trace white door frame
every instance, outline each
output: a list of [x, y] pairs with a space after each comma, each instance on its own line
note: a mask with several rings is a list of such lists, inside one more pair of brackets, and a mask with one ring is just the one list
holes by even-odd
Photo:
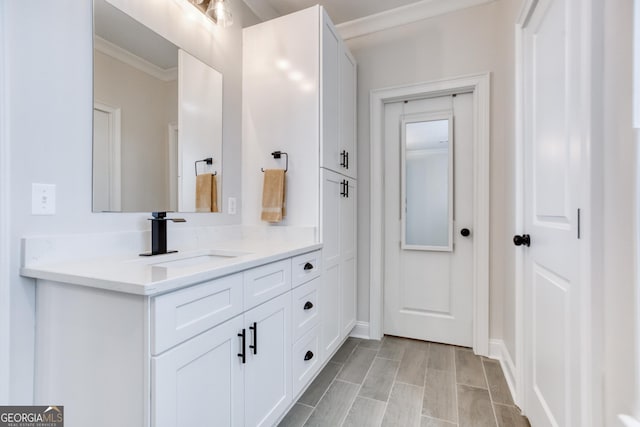
[[[599, 211], [604, 202], [597, 180], [600, 166], [593, 162], [602, 157], [602, 138], [597, 138], [599, 121], [602, 116], [601, 107], [591, 108], [598, 92], [596, 80], [598, 76], [592, 74], [592, 65], [601, 61], [597, 46], [590, 42], [594, 39], [593, 11], [591, 2], [584, 2], [579, 18], [581, 39], [580, 66], [583, 71], [580, 92], [583, 108], [578, 113], [582, 123], [586, 123], [582, 137], [582, 169], [580, 173], [582, 187], [579, 191], [580, 203], [585, 209], [581, 216], [581, 245], [578, 264], [582, 266], [579, 278], [582, 289], [580, 293], [580, 318], [583, 328], [579, 333], [581, 338], [580, 353], [585, 357], [580, 372], [582, 388], [580, 396], [583, 427], [603, 425], [603, 382], [599, 368], [603, 359], [602, 338], [598, 333], [603, 330], [603, 320], [601, 316], [601, 302], [593, 296], [598, 282], [597, 278], [602, 277], [601, 264], [595, 261], [598, 257], [595, 252], [594, 242], [602, 229]], [[515, 188], [515, 234], [524, 232], [524, 205], [525, 199], [524, 184], [525, 161], [524, 154], [524, 95], [525, 30], [539, 0], [524, 0], [516, 22], [515, 49]], [[515, 248], [515, 319], [516, 351], [514, 401], [527, 414], [525, 394], [527, 388], [525, 371], [531, 356], [525, 352], [524, 328], [525, 318], [524, 284], [524, 252]]]
[[385, 104], [403, 100], [420, 99], [450, 95], [454, 93], [473, 92], [474, 202], [474, 212], [473, 231], [474, 235], [473, 284], [473, 348], [476, 354], [489, 355], [489, 261], [490, 149], [490, 72], [422, 83], [372, 90], [370, 94], [370, 124], [371, 154], [370, 183], [371, 187], [370, 212], [371, 216], [370, 233], [370, 316], [369, 333], [371, 339], [380, 339], [383, 334], [384, 223], [384, 196], [381, 191], [384, 187], [383, 129]]
[[94, 109], [109, 114], [110, 120], [112, 140], [110, 146], [110, 157], [109, 162], [111, 166], [110, 183], [110, 211], [119, 211], [122, 209], [121, 180], [122, 170], [121, 159], [121, 108], [112, 106], [99, 101], [94, 101]]

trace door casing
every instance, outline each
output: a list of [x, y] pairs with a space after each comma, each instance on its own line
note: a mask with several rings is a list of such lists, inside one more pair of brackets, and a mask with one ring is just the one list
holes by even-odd
[[[370, 136], [371, 140], [370, 153], [370, 183], [372, 189], [382, 189], [384, 172], [383, 143], [384, 104], [403, 100], [420, 99], [450, 95], [455, 93], [468, 92], [473, 93], [474, 201], [474, 218], [473, 222], [474, 238], [473, 265], [473, 348], [476, 354], [488, 356], [489, 352], [489, 215], [490, 193], [490, 73], [483, 73], [408, 85], [372, 90], [370, 94]], [[383, 334], [383, 318], [384, 218], [383, 211], [384, 195], [379, 191], [371, 191], [370, 208], [371, 217], [370, 230], [370, 311], [369, 336], [372, 339], [380, 339]]]

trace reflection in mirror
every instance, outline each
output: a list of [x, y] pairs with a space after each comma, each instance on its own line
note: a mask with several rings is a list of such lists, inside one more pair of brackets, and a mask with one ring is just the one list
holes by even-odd
[[[222, 75], [104, 0], [94, 0], [94, 127], [93, 172], [93, 212], [113, 211], [136, 212], [169, 211], [196, 212], [196, 174], [217, 174], [218, 185], [206, 187], [220, 189], [222, 142]], [[216, 201], [210, 205], [217, 206], [222, 194], [217, 192], [208, 196]], [[199, 163], [195, 169], [195, 161], [212, 157], [212, 164]]]
[[434, 114], [405, 117], [402, 123], [402, 198], [404, 202], [402, 244], [403, 249], [446, 251], [452, 251], [453, 201], [453, 138], [452, 127], [453, 119], [449, 112]]

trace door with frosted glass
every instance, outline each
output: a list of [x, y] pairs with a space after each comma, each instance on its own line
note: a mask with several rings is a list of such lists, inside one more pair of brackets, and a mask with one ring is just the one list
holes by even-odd
[[387, 334], [472, 347], [473, 255], [473, 151], [472, 94], [457, 95], [385, 104], [385, 241], [384, 330]]

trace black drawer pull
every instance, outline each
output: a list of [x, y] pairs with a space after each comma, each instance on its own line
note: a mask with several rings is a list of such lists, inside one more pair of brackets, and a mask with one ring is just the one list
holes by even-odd
[[303, 269], [306, 271], [311, 270], [314, 268], [313, 264], [312, 264], [308, 262], [304, 265]]
[[313, 303], [309, 301], [307, 301], [304, 306], [303, 308], [304, 310], [308, 310], [314, 307]]
[[246, 330], [242, 328], [242, 333], [238, 333], [237, 336], [242, 338], [242, 344], [241, 348], [242, 348], [241, 352], [236, 355], [242, 359], [242, 363], [245, 364], [246, 362]]
[[249, 329], [253, 331], [253, 345], [249, 345], [249, 349], [253, 349], [253, 353], [254, 355], [257, 354], [257, 324], [255, 321], [252, 326], [249, 327]]
[[306, 361], [311, 360], [314, 356], [313, 352], [309, 351], [307, 351], [304, 357], [304, 361]]

